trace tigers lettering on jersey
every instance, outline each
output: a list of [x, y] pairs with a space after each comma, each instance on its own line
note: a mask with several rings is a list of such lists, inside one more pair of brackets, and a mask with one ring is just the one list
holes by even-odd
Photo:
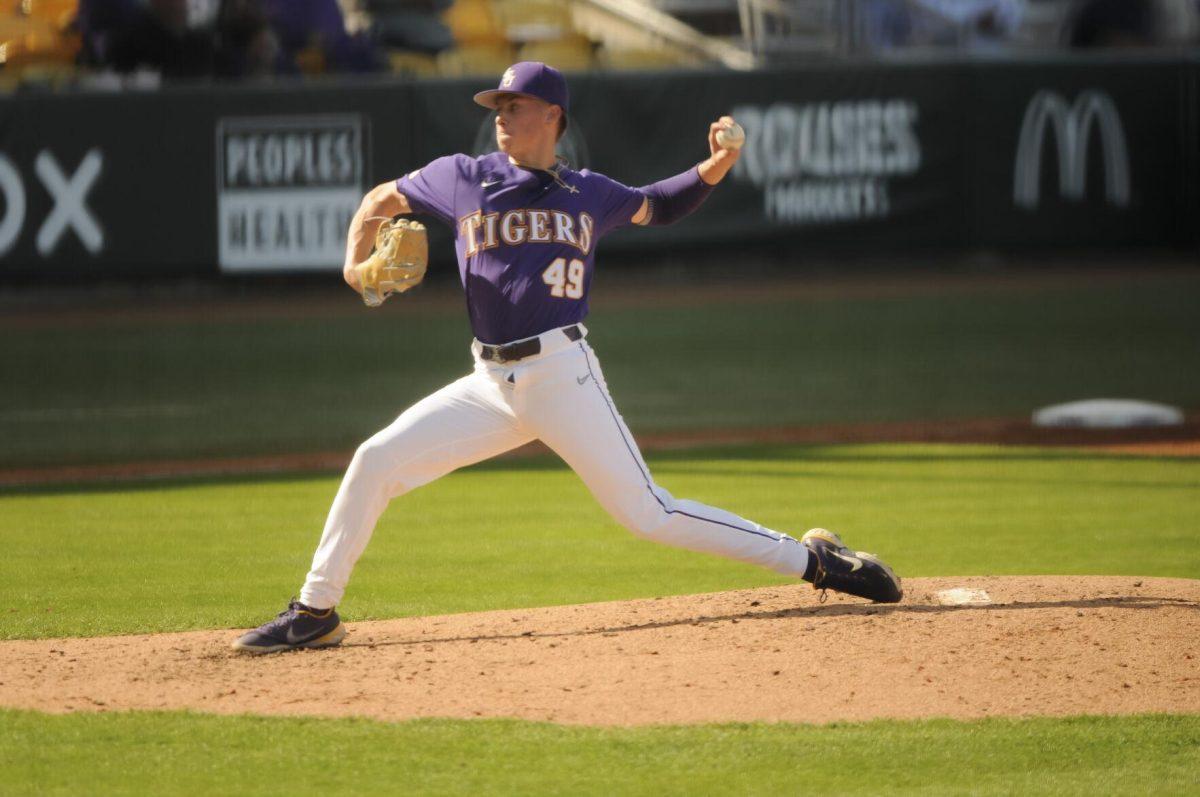
[[577, 248], [586, 256], [590, 251], [594, 235], [594, 219], [586, 212], [581, 212], [578, 216], [559, 210], [521, 208], [484, 214], [481, 209], [460, 218], [458, 222], [460, 236], [464, 243], [464, 257], [470, 257], [481, 251], [491, 249], [504, 244], [510, 246], [540, 243], [566, 244]]

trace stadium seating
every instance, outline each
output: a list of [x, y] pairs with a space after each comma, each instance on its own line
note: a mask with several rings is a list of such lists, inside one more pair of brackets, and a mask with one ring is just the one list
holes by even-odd
[[438, 75], [446, 77], [496, 75], [515, 60], [535, 60], [552, 64], [565, 71], [577, 72], [596, 69], [647, 70], [693, 66], [705, 59], [686, 56], [685, 49], [678, 46], [653, 47], [654, 35], [649, 36], [632, 20], [601, 25], [595, 8], [589, 8], [590, 17], [581, 17], [586, 5], [579, 0], [456, 0], [440, 17], [454, 39], [454, 46], [432, 55], [402, 46], [389, 52], [389, 63], [393, 74], [416, 78]]
[[590, 70], [596, 66], [593, 52], [594, 48], [590, 41], [580, 36], [571, 36], [553, 41], [533, 41], [522, 46], [518, 52], [518, 60], [539, 61], [551, 64], [566, 72]]
[[74, 19], [78, 11], [78, 0], [21, 0], [18, 4], [18, 12], [25, 16], [36, 19], [41, 19], [52, 23], [61, 29], [66, 28]]
[[11, 88], [23, 81], [39, 81], [58, 82], [74, 74], [74, 64], [80, 45], [78, 34], [70, 29], [77, 6], [76, 2], [25, 0], [17, 5], [15, 13], [0, 17], [0, 68], [4, 77], [3, 88]]
[[614, 71], [645, 71], [686, 67], [691, 65], [669, 49], [629, 48], [620, 48], [600, 47], [596, 54], [596, 62], [601, 68]]
[[[569, 3], [564, 0], [459, 0], [443, 14], [443, 20], [454, 36], [456, 46], [438, 54], [435, 60], [437, 73], [444, 76], [497, 75], [515, 60], [542, 60], [572, 71], [590, 69], [593, 65], [591, 42], [577, 34], [573, 28]], [[427, 64], [402, 51], [391, 55], [392, 72], [414, 76], [426, 75]]]
[[456, 43], [461, 47], [476, 45], [494, 45], [507, 44], [507, 39], [500, 25], [492, 3], [488, 0], [457, 0], [443, 15], [443, 20], [450, 30]]
[[397, 49], [389, 52], [388, 57], [391, 72], [397, 75], [414, 78], [422, 78], [438, 76], [439, 70], [437, 58], [428, 54]]
[[557, 41], [575, 34], [569, 3], [562, 0], [494, 0], [495, 14], [502, 32], [510, 42], [519, 43], [542, 41]]
[[441, 75], [453, 77], [483, 75], [496, 76], [502, 73], [514, 60], [514, 50], [506, 43], [466, 45], [446, 50], [438, 54], [437, 59], [438, 70]]

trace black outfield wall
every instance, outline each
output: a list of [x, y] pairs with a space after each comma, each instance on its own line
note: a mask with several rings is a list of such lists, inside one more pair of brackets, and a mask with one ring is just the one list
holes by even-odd
[[[722, 113], [732, 113], [748, 130], [744, 154], [731, 177], [695, 215], [670, 228], [620, 230], [605, 241], [606, 252], [739, 242], [802, 248], [833, 244], [886, 252], [905, 246], [957, 248], [1082, 247], [1196, 247], [1200, 237], [1200, 58], [1152, 60], [967, 61], [825, 66], [785, 71], [573, 76], [571, 123], [561, 148], [573, 165], [598, 170], [634, 186], [685, 170], [706, 156], [706, 125]], [[364, 190], [450, 152], [482, 153], [493, 147], [489, 114], [470, 100], [489, 80], [181, 88], [155, 92], [36, 94], [0, 97], [0, 278], [37, 275], [254, 273], [338, 269], [348, 219]], [[435, 258], [450, 259], [448, 229], [434, 237]]]

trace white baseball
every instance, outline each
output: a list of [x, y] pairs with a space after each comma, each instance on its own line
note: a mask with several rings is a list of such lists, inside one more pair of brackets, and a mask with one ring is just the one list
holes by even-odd
[[716, 134], [716, 141], [718, 145], [725, 149], [733, 150], [741, 148], [745, 141], [745, 131], [740, 125], [735, 122], [730, 125], [719, 129]]

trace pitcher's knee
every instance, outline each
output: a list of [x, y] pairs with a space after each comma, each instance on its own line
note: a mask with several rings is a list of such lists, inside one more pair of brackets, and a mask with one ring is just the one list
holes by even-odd
[[357, 482], [367, 485], [382, 487], [391, 480], [389, 476], [393, 459], [384, 445], [371, 439], [359, 446], [354, 455], [348, 469], [348, 476]]
[[636, 536], [647, 539], [655, 539], [668, 517], [664, 504], [657, 499], [655, 494], [646, 489], [636, 494], [627, 496], [623, 501], [609, 507], [610, 514], [620, 523]]

